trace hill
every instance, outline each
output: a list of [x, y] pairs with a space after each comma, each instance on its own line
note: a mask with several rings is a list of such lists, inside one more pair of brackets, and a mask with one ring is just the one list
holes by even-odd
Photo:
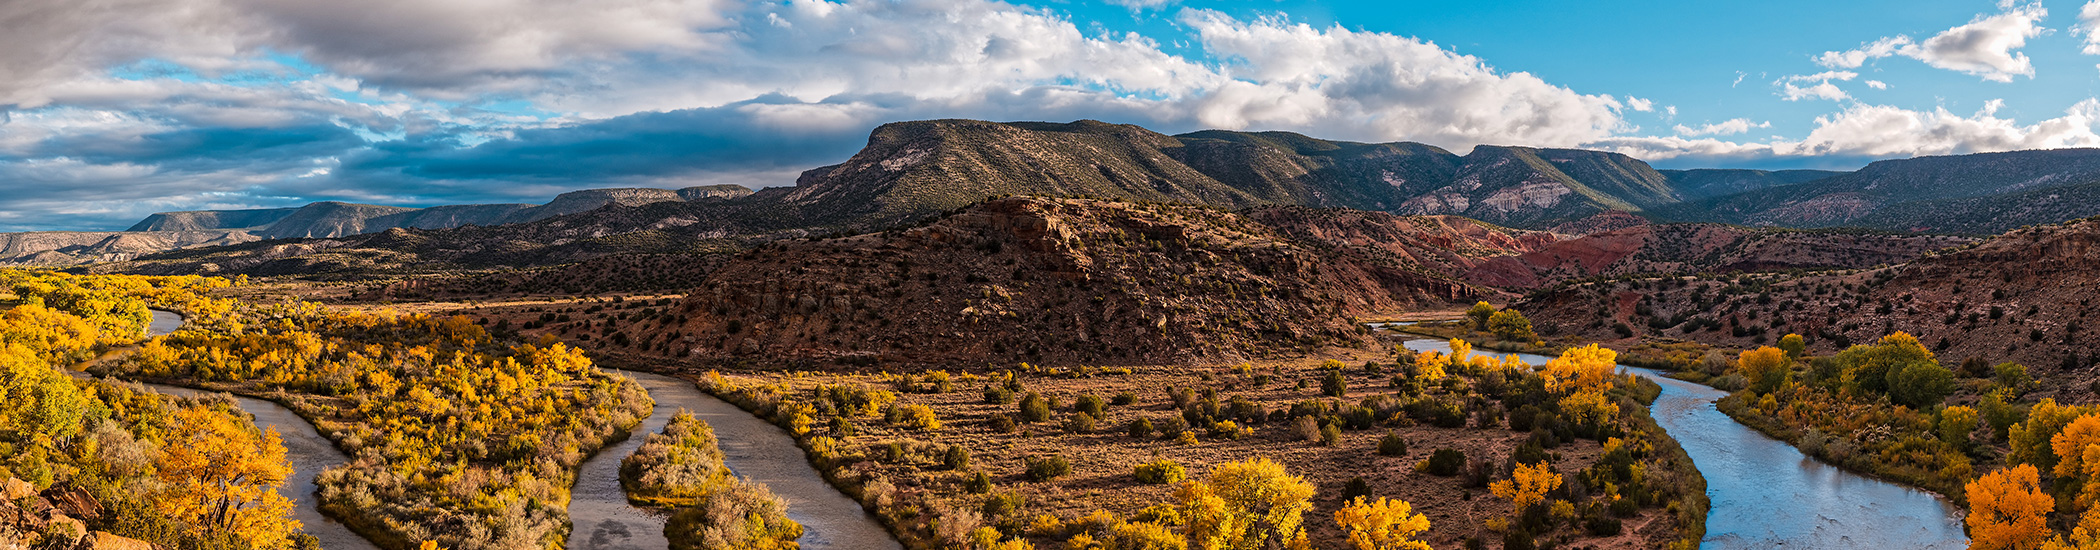
[[1541, 228], [1608, 210], [1634, 211], [1678, 201], [1664, 176], [1642, 162], [1623, 155], [1594, 151], [1483, 146], [1462, 157], [1432, 146], [1408, 142], [1375, 144], [1322, 140], [1285, 132], [1242, 133], [1216, 130], [1169, 136], [1135, 126], [1086, 121], [1063, 124], [939, 120], [887, 124], [873, 131], [869, 145], [845, 163], [805, 172], [792, 192], [776, 197], [779, 202], [799, 208], [812, 224], [869, 229], [906, 222], [998, 195], [1040, 194], [1188, 203], [1236, 209], [1265, 204], [1337, 207], [1408, 214], [1457, 214], [1498, 224]]
[[[1127, 364], [1242, 358], [1303, 351], [1327, 345], [1358, 346], [1368, 342], [1349, 318], [1476, 299], [1480, 290], [1395, 262], [1390, 257], [1308, 245], [1254, 219], [1293, 215], [1274, 211], [1249, 216], [1190, 206], [1081, 199], [1011, 198], [984, 202], [920, 227], [814, 241], [779, 241], [737, 254], [707, 276], [672, 313], [616, 328], [645, 351], [721, 361], [760, 357], [828, 363], [981, 364], [985, 361], [1045, 361]], [[1517, 244], [1490, 231], [1474, 230], [1484, 243]], [[1438, 225], [1434, 219], [1402, 221]]]
[[1972, 357], [1989, 365], [2007, 361], [2025, 363], [2043, 384], [2044, 395], [2082, 403], [2100, 401], [2092, 386], [2100, 377], [2090, 367], [2100, 360], [2090, 345], [2098, 337], [2085, 323], [2100, 290], [2100, 218], [2014, 230], [1976, 243], [1884, 268], [1842, 271], [1600, 281], [1561, 286], [1512, 305], [1525, 310], [1542, 329], [1606, 340], [1621, 338], [1612, 325], [1624, 322], [1630, 334], [1686, 339], [1733, 349], [1772, 342], [1788, 332], [1806, 335], [1812, 347], [1828, 353], [1896, 331], [1911, 332], [1953, 367]]
[[1464, 280], [1486, 286], [1516, 289], [1536, 288], [1568, 280], [1646, 274], [1682, 274], [1809, 269], [1862, 268], [1908, 261], [1930, 252], [1972, 242], [1960, 237], [1922, 235], [1918, 236], [1763, 229], [1715, 224], [1648, 224], [1607, 231], [1558, 242], [1522, 254], [1487, 259], [1464, 273]]
[[1854, 226], [1888, 230], [1948, 233], [1995, 234], [2027, 224], [2052, 223], [2100, 213], [2086, 198], [2096, 193], [2090, 187], [2100, 183], [2100, 149], [2058, 149], [1927, 157], [1875, 162], [1858, 171], [1790, 185], [1783, 185], [1660, 207], [1651, 213], [1662, 218], [1804, 228]]

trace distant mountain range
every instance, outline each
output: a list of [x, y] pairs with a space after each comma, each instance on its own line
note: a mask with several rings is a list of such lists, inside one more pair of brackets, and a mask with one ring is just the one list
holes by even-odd
[[[596, 189], [563, 194], [547, 204], [454, 205], [417, 209], [327, 202], [289, 209], [161, 213], [140, 222], [128, 233], [225, 231], [212, 237], [162, 235], [154, 241], [178, 247], [290, 238], [335, 239], [402, 229], [418, 233], [411, 240], [387, 236], [394, 243], [419, 242], [451, 261], [489, 263], [564, 261], [606, 250], [690, 250], [697, 239], [755, 242], [803, 236], [857, 233], [917, 223], [995, 196], [1042, 195], [1196, 204], [1235, 210], [1267, 205], [1342, 208], [1405, 215], [1455, 215], [1507, 227], [1578, 234], [1624, 228], [1628, 221], [1701, 222], [1804, 228], [1851, 227], [1897, 232], [1995, 234], [2018, 226], [2100, 215], [2100, 149], [2028, 151], [1882, 161], [1855, 172], [1716, 169], [1660, 170], [1626, 155], [1599, 151], [1482, 145], [1462, 156], [1419, 142], [1365, 143], [1323, 140], [1292, 133], [1208, 131], [1169, 136], [1136, 126], [1087, 121], [1055, 123], [936, 120], [885, 124], [872, 132], [867, 147], [843, 163], [806, 171], [793, 186], [752, 191], [735, 186], [664, 189]], [[0, 263], [73, 263], [126, 259], [151, 250], [97, 246], [108, 234], [42, 233], [10, 249]]]
[[610, 205], [639, 205], [670, 201], [721, 201], [751, 195], [751, 190], [736, 185], [716, 185], [673, 190], [646, 188], [618, 188], [583, 190], [561, 194], [547, 204], [475, 204], [412, 208], [322, 201], [295, 208], [169, 212], [152, 214], [123, 232], [73, 232], [69, 231], [0, 233], [0, 264], [66, 265], [89, 262], [126, 260], [139, 255], [200, 246], [221, 246], [271, 239], [346, 237], [395, 229], [447, 229], [459, 227], [522, 224], [591, 210]]

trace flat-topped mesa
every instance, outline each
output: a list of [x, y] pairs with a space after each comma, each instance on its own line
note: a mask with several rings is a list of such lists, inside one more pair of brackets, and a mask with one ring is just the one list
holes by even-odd
[[266, 227], [292, 214], [299, 208], [273, 208], [268, 209], [196, 211], [166, 212], [152, 214], [126, 230], [134, 232], [153, 231], [190, 231], [220, 229], [257, 229]]

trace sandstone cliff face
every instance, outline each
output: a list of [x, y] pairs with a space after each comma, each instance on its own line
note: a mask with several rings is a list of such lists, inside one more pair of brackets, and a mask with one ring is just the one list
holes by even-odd
[[[782, 241], [737, 255], [707, 277], [677, 310], [684, 321], [636, 326], [645, 349], [713, 361], [797, 359], [823, 364], [980, 365], [987, 361], [1049, 361], [1126, 364], [1238, 359], [1303, 351], [1317, 346], [1366, 344], [1349, 317], [1476, 299], [1480, 290], [1357, 251], [1310, 248], [1253, 218], [1203, 208], [1072, 199], [995, 199], [918, 228], [815, 241]], [[1463, 238], [1509, 244], [1521, 239], [1481, 232]]]

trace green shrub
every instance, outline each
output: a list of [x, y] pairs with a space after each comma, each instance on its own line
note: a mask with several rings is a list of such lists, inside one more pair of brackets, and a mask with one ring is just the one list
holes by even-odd
[[944, 466], [950, 470], [963, 470], [968, 468], [970, 460], [970, 454], [967, 449], [960, 445], [951, 445], [946, 452], [943, 461]]
[[1003, 405], [1011, 403], [1013, 396], [1013, 392], [1003, 387], [988, 387], [983, 390], [983, 399], [986, 404]]
[[1030, 423], [1047, 421], [1051, 414], [1051, 407], [1048, 401], [1040, 395], [1034, 392], [1029, 392], [1022, 397], [1018, 409], [1020, 421]]
[[1347, 384], [1345, 375], [1339, 370], [1328, 370], [1322, 380], [1322, 394], [1332, 397], [1345, 397], [1347, 392]]
[[1466, 457], [1462, 451], [1448, 448], [1441, 448], [1434, 451], [1430, 457], [1422, 463], [1419, 469], [1424, 472], [1433, 475], [1445, 477], [1455, 476], [1465, 467]]
[[1137, 438], [1143, 438], [1151, 436], [1155, 430], [1154, 426], [1151, 420], [1147, 418], [1139, 418], [1133, 420], [1127, 424], [1126, 432], [1130, 437]]
[[1137, 397], [1135, 393], [1127, 391], [1119, 393], [1112, 398], [1110, 403], [1117, 406], [1127, 406], [1136, 403]]
[[1095, 430], [1096, 424], [1096, 418], [1084, 412], [1075, 412], [1068, 419], [1065, 427], [1069, 432], [1077, 434], [1084, 434], [1091, 433]]
[[1386, 435], [1381, 438], [1378, 444], [1377, 451], [1380, 455], [1389, 456], [1404, 456], [1407, 452], [1407, 443], [1405, 439], [1397, 433], [1389, 431]]
[[1078, 397], [1075, 402], [1074, 407], [1076, 411], [1081, 412], [1096, 418], [1102, 418], [1105, 414], [1105, 408], [1106, 404], [1104, 400], [1098, 396], [1091, 394], [1083, 394]]
[[1032, 480], [1040, 482], [1049, 480], [1069, 474], [1071, 470], [1070, 462], [1062, 456], [1055, 455], [1047, 456], [1031, 456], [1024, 459], [1026, 474]]
[[1178, 483], [1187, 479], [1186, 470], [1181, 464], [1169, 459], [1160, 459], [1152, 462], [1140, 464], [1134, 467], [1134, 476], [1138, 482], [1157, 485]]
[[969, 481], [965, 485], [965, 490], [972, 494], [984, 494], [990, 492], [992, 485], [990, 477], [986, 472], [980, 471], [974, 473]]

